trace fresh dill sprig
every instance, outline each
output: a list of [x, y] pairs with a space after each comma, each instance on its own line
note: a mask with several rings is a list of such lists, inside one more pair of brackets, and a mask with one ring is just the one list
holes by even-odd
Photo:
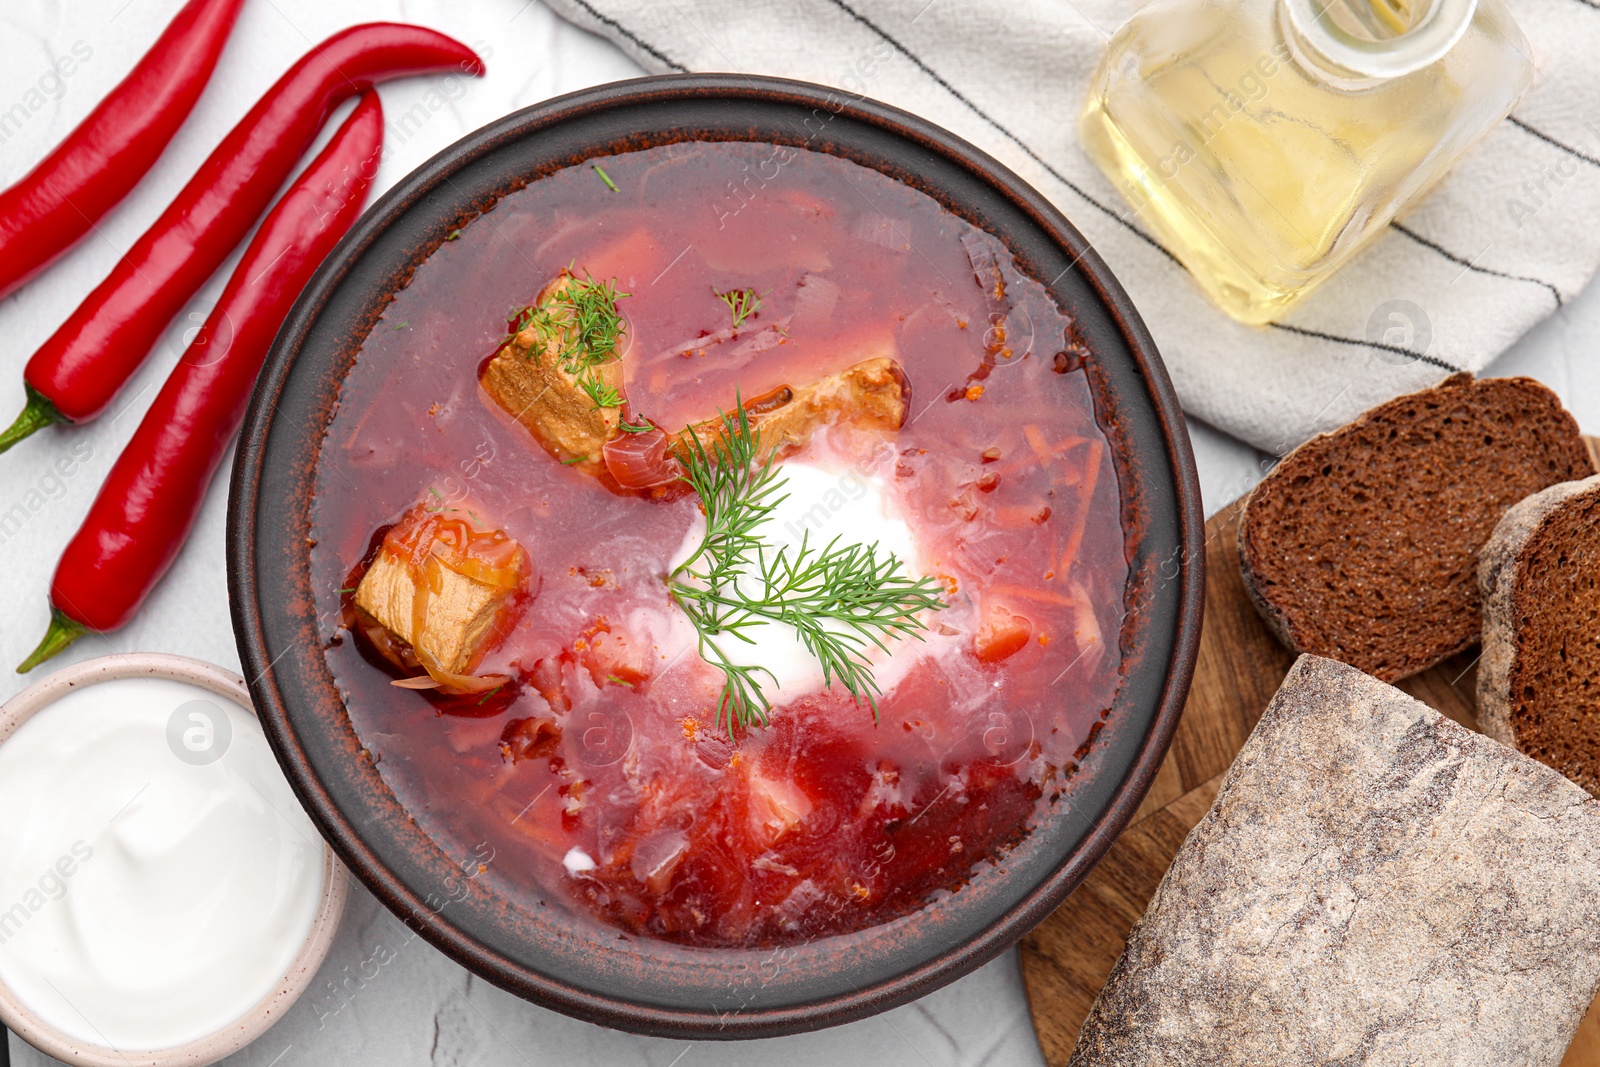
[[569, 326], [573, 343], [565, 350], [564, 369], [571, 375], [605, 362], [616, 356], [616, 346], [626, 326], [616, 307], [616, 302], [631, 295], [617, 289], [614, 281], [599, 281], [588, 278], [576, 280], [552, 301], [558, 310], [564, 312], [563, 325]]
[[685, 575], [714, 588], [728, 584], [751, 562], [761, 542], [755, 530], [786, 497], [776, 495], [783, 483], [781, 473], [774, 468], [771, 454], [759, 463], [759, 433], [751, 428], [748, 415], [740, 404], [735, 414], [722, 413], [720, 430], [712, 432], [710, 448], [691, 427], [684, 479], [699, 497], [706, 519], [706, 532], [698, 548], [672, 572], [673, 580]]
[[760, 295], [752, 288], [735, 289], [725, 292], [718, 292], [713, 288], [714, 294], [728, 306], [732, 315], [732, 328], [737, 330], [748, 317], [760, 311], [762, 307]]
[[647, 433], [656, 427], [647, 420], [643, 420], [637, 425], [629, 423], [625, 417], [619, 420], [618, 428], [625, 432], [633, 434]]
[[[764, 726], [770, 724], [770, 707], [757, 676], [763, 673], [775, 683], [776, 676], [766, 667], [745, 665], [734, 662], [713, 639], [720, 632], [717, 612], [702, 609], [697, 605], [679, 603], [697, 630], [699, 653], [708, 663], [721, 670], [724, 676], [724, 686], [719, 696], [716, 722], [731, 738], [735, 736], [735, 724], [742, 728], [757, 724]], [[734, 634], [748, 642], [748, 637]]]
[[578, 375], [577, 381], [579, 386], [591, 400], [596, 408], [620, 408], [624, 402], [620, 392], [613, 386], [602, 381], [591, 372], [586, 371]]
[[540, 307], [530, 306], [522, 309], [513, 317], [511, 338], [531, 328], [535, 331], [537, 342], [526, 355], [538, 364], [545, 348], [560, 339], [566, 333], [566, 326], [559, 320], [553, 307], [548, 304]]
[[591, 167], [597, 174], [608, 188], [614, 193], [619, 191], [617, 186], [603, 168], [596, 164]]
[[759, 437], [741, 406], [736, 417], [725, 413], [709, 448], [692, 429], [684, 478], [700, 496], [707, 530], [697, 550], [668, 576], [670, 594], [696, 628], [700, 655], [725, 675], [716, 721], [732, 735], [735, 728], [768, 723], [771, 707], [762, 688], [761, 676], [777, 681], [768, 668], [737, 663], [722, 642], [730, 638], [754, 643], [747, 630], [776, 621], [792, 626], [822, 668], [826, 684], [840, 683], [857, 703], [870, 705], [876, 721], [879, 689], [873, 677], [869, 655], [872, 647], [887, 651], [887, 642], [907, 636], [920, 638], [921, 612], [945, 607], [937, 578], [912, 579], [904, 575], [900, 559], [872, 545], [830, 543], [818, 550], [805, 535], [794, 553], [786, 546], [775, 550], [760, 536], [759, 528], [783, 500], [784, 475], [774, 468], [771, 454], [760, 461]]
[[615, 349], [627, 326], [616, 306], [617, 301], [632, 295], [618, 290], [614, 280], [600, 281], [588, 277], [572, 281], [540, 305], [521, 308], [512, 316], [513, 335], [532, 329], [538, 342], [528, 354], [537, 363], [548, 348], [555, 348], [559, 356], [561, 369], [573, 377], [598, 408], [621, 407], [622, 399], [617, 388], [599, 380], [597, 368], [619, 357]]

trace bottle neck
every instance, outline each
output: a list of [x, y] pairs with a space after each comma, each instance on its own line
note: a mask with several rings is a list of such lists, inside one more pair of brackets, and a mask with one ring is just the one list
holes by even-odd
[[1279, 24], [1297, 60], [1314, 76], [1342, 88], [1361, 88], [1420, 70], [1442, 58], [1462, 37], [1475, 14], [1478, 0], [1278, 0]]

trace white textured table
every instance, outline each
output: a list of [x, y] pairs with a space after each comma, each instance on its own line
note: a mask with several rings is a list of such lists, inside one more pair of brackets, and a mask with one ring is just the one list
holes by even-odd
[[[866, 1063], [920, 1067], [1039, 1064], [1013, 953], [926, 999], [870, 1020], [810, 1035], [738, 1044], [652, 1040], [602, 1029], [528, 1005], [472, 977], [407, 931], [367, 894], [356, 890], [335, 947], [314, 987], [276, 1027], [227, 1063], [263, 1065], [378, 1063], [394, 1065], [594, 1063], [659, 1067], [713, 1063], [774, 1067]], [[23, 406], [20, 371], [27, 358], [168, 202], [211, 148], [288, 64], [315, 41], [358, 20], [389, 18], [418, 22], [457, 36], [487, 54], [489, 77], [455, 84], [436, 110], [424, 94], [441, 83], [412, 80], [381, 89], [390, 122], [389, 154], [377, 178], [380, 190], [465, 133], [514, 109], [575, 89], [640, 73], [611, 46], [559, 21], [534, 0], [363, 0], [247, 0], [244, 14], [205, 98], [147, 181], [92, 236], [38, 280], [0, 304], [0, 420]], [[0, 557], [4, 586], [0, 624], [0, 700], [26, 684], [8, 669], [30, 650], [47, 624], [46, 594], [59, 549], [76, 528], [109, 465], [223, 283], [220, 276], [193, 303], [194, 321], [180, 321], [107, 417], [81, 430], [45, 432], [0, 459]], [[0, 185], [10, 184], [55, 143], [118, 81], [177, 8], [180, 0], [6, 0], [0, 20]], [[132, 649], [180, 653], [238, 668], [224, 588], [224, 483], [219, 479], [187, 548], [137, 620], [118, 634], [81, 640], [61, 662]], [[1531, 373], [1561, 393], [1587, 432], [1600, 434], [1600, 363], [1589, 354], [1600, 342], [1600, 291], [1592, 288], [1503, 357], [1490, 373]], [[1207, 508], [1217, 508], [1253, 484], [1270, 458], [1203, 425], [1193, 433]], [[93, 53], [70, 78], [55, 80], [51, 62], [81, 42]], [[93, 454], [64, 482], [52, 474], [52, 461], [82, 442]], [[52, 1062], [13, 1038], [12, 1053], [19, 1065]], [[368, 960], [395, 957], [376, 969]]]

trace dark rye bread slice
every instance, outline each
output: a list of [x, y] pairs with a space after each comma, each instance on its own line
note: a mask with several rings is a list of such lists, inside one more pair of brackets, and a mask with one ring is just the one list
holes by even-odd
[[1379, 405], [1338, 430], [1318, 436], [1289, 453], [1249, 495], [1238, 529], [1244, 583], [1277, 638], [1294, 650], [1336, 658], [1388, 682], [1428, 668], [1479, 640], [1478, 552], [1508, 507], [1545, 486], [1595, 473], [1576, 423], [1550, 390], [1530, 378], [1475, 379], [1461, 373], [1434, 387]]
[[1600, 476], [1549, 487], [1514, 506], [1501, 520], [1483, 550], [1479, 574], [1484, 606], [1483, 651], [1478, 674], [1478, 719], [1484, 732], [1556, 769], [1594, 795], [1600, 796]]
[[1226, 774], [1213, 806], [1187, 836], [1083, 1024], [1071, 1065], [1079, 1067], [1556, 1067], [1600, 984], [1600, 803], [1550, 769], [1443, 716], [1394, 688], [1329, 659], [1300, 657]]

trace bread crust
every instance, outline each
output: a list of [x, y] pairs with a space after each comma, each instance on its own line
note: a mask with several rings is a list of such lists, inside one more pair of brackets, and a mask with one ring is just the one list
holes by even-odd
[[1520, 501], [1502, 517], [1481, 553], [1478, 579], [1483, 600], [1482, 657], [1478, 663], [1477, 694], [1479, 726], [1484, 733], [1523, 752], [1514, 726], [1511, 680], [1517, 665], [1521, 637], [1519, 620], [1541, 610], [1558, 610], [1557, 606], [1527, 603], [1519, 584], [1524, 572], [1526, 548], [1537, 533], [1570, 503], [1591, 496], [1600, 498], [1600, 475], [1553, 485]]
[[1288, 619], [1282, 611], [1264, 596], [1259, 587], [1260, 581], [1250, 562], [1253, 553], [1247, 544], [1251, 529], [1248, 521], [1249, 507], [1256, 494], [1254, 489], [1245, 497], [1238, 516], [1238, 533], [1236, 540], [1240, 566], [1245, 588], [1251, 602], [1271, 633], [1279, 643], [1297, 654], [1305, 654], [1307, 650], [1297, 643], [1291, 630]]

